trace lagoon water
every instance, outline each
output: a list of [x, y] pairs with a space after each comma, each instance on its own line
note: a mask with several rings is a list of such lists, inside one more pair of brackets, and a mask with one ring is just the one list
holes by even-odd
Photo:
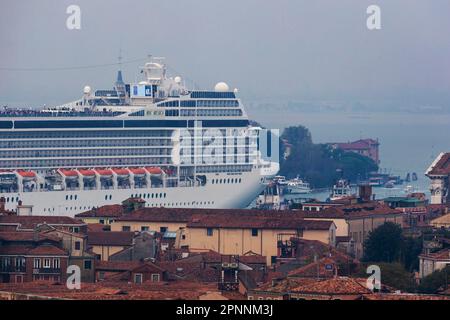
[[[337, 142], [346, 142], [364, 138], [378, 138], [380, 143], [380, 156], [381, 162], [380, 167], [383, 172], [399, 175], [404, 178], [408, 172], [416, 172], [418, 176], [418, 181], [407, 183], [392, 189], [378, 188], [374, 190], [378, 198], [395, 195], [405, 195], [404, 189], [405, 185], [412, 185], [419, 191], [428, 193], [429, 180], [424, 174], [427, 168], [440, 152], [450, 151], [450, 114], [391, 112], [384, 113], [380, 112], [340, 112], [336, 111], [330, 112], [312, 112], [292, 111], [284, 112], [279, 108], [271, 110], [267, 108], [260, 109], [253, 103], [251, 108], [247, 108], [250, 118], [269, 128], [279, 128], [281, 132], [285, 127], [299, 125], [305, 126], [310, 130], [314, 143]], [[310, 195], [322, 199], [329, 195], [328, 191]]]

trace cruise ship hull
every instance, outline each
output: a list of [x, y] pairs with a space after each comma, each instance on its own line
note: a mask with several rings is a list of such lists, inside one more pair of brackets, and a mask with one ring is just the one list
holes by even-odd
[[0, 195], [8, 200], [4, 208], [10, 210], [17, 210], [17, 199], [21, 200], [24, 210], [19, 210], [19, 214], [67, 216], [72, 217], [77, 214], [98, 206], [117, 204], [131, 197], [138, 197], [146, 201], [145, 207], [153, 207], [226, 208], [246, 208], [264, 188], [265, 184], [258, 168], [249, 172], [238, 175], [214, 174], [209, 174], [208, 181], [215, 179], [226, 181], [230, 178], [240, 178], [241, 183], [228, 183], [216, 184], [208, 183], [203, 186], [162, 188], [143, 188], [121, 189], [85, 190], [28, 192], [6, 193]]

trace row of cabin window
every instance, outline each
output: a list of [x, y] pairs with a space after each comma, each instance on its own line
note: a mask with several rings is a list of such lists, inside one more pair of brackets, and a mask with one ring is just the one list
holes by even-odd
[[146, 199], [154, 198], [158, 198], [158, 194], [159, 196], [159, 198], [166, 198], [167, 196], [167, 194], [165, 193], [149, 193], [147, 194], [133, 194], [132, 193], [131, 198], [144, 198], [142, 199], [148, 198]]
[[230, 178], [226, 179], [212, 179], [212, 184], [219, 184], [228, 183], [226, 184], [235, 183], [240, 183], [242, 182], [241, 178]]
[[28, 150], [0, 151], [0, 158], [10, 159], [11, 158], [25, 158], [60, 157], [88, 157], [111, 156], [132, 156], [145, 155], [152, 156], [167, 155], [171, 154], [171, 150], [166, 148], [149, 148], [145, 146], [141, 148], [128, 148], [128, 146], [120, 149], [108, 149], [104, 148], [94, 149], [60, 150]]
[[19, 202], [19, 197], [13, 198], [15, 197], [6, 197], [6, 200], [4, 201], [9, 202]]
[[118, 156], [107, 158], [72, 159], [54, 159], [44, 160], [40, 159], [28, 160], [0, 160], [0, 167], [9, 168], [26, 167], [30, 168], [53, 167], [92, 167], [125, 166], [158, 165], [171, 164], [171, 160], [169, 155], [165, 156], [160, 156], [157, 158], [153, 158], [150, 165], [148, 157], [139, 157], [123, 158], [122, 156]]

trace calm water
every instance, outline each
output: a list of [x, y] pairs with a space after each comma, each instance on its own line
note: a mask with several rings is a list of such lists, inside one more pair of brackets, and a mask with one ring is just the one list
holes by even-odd
[[[252, 105], [252, 109], [247, 108], [250, 118], [255, 120], [268, 127], [281, 129], [293, 125], [303, 125], [310, 129], [314, 143], [333, 142], [345, 142], [365, 138], [378, 138], [380, 143], [380, 155], [382, 171], [398, 175], [404, 178], [408, 172], [416, 172], [418, 176], [418, 181], [405, 184], [392, 189], [377, 188], [373, 191], [380, 197], [395, 195], [405, 195], [404, 188], [407, 184], [415, 186], [418, 191], [428, 192], [429, 179], [423, 174], [431, 163], [440, 152], [450, 151], [450, 114], [377, 113], [357, 113], [335, 112], [331, 113], [307, 112], [282, 112], [282, 110], [260, 110]], [[328, 191], [311, 195], [323, 199], [329, 195]]]

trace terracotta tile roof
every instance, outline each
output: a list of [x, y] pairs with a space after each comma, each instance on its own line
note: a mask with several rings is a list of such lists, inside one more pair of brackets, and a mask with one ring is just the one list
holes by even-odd
[[26, 231], [16, 231], [14, 232], [0, 232], [0, 240], [11, 242], [13, 241], [16, 242], [30, 242], [50, 240], [55, 242], [59, 242], [61, 240], [55, 236], [50, 235], [43, 233], [38, 233]]
[[245, 264], [266, 264], [266, 257], [258, 254], [254, 254], [256, 255], [243, 255], [239, 256], [240, 263], [241, 262]]
[[416, 294], [400, 293], [372, 293], [374, 294], [369, 294], [363, 295], [363, 298], [369, 300], [450, 300], [450, 297], [439, 295]]
[[226, 215], [212, 214], [210, 215], [193, 215], [191, 220], [187, 224], [188, 227], [193, 228], [213, 228], [217, 227], [224, 228], [247, 228], [270, 229], [291, 229], [314, 230], [328, 230], [333, 223], [332, 221], [312, 220], [307, 220], [290, 217], [279, 218], [264, 216], [240, 216], [239, 219], [231, 219]]
[[156, 222], [162, 222], [160, 221], [169, 222], [188, 222], [192, 215], [195, 211], [195, 209], [165, 208], [141, 208], [132, 212], [117, 219], [117, 221], [133, 221]]
[[68, 255], [68, 253], [64, 250], [55, 246], [49, 245], [41, 245], [32, 249], [27, 253], [30, 255]]
[[419, 255], [419, 257], [433, 260], [450, 260], [450, 248], [447, 248], [436, 252], [427, 254], [423, 254]]
[[262, 291], [282, 293], [311, 294], [338, 295], [352, 295], [371, 294], [371, 291], [365, 287], [365, 283], [366, 279], [359, 279], [344, 277], [335, 277], [328, 279], [322, 279], [318, 280], [313, 278], [290, 278], [284, 279], [274, 284], [270, 283], [265, 283], [254, 290], [257, 291]]
[[338, 206], [326, 208], [321, 211], [317, 212], [304, 212], [298, 214], [303, 214], [304, 217], [319, 218], [350, 218], [357, 218], [377, 215], [378, 216], [398, 214], [402, 214], [400, 210], [393, 209], [386, 205], [381, 203], [375, 202], [370, 202], [368, 203], [358, 204]]
[[330, 278], [334, 276], [336, 271], [336, 263], [333, 259], [329, 258], [323, 258], [315, 262], [311, 263], [305, 266], [292, 270], [288, 273], [288, 277], [295, 277], [312, 278], [316, 277], [323, 278]]
[[87, 231], [90, 232], [103, 232], [110, 231], [110, 225], [107, 225], [99, 223], [89, 223], [87, 226]]
[[68, 253], [64, 250], [52, 245], [40, 245], [35, 247], [33, 246], [22, 245], [2, 246], [0, 248], [0, 255], [20, 255], [43, 256], [68, 256]]
[[240, 217], [244, 216], [249, 217], [262, 217], [283, 218], [301, 217], [299, 211], [289, 210], [282, 211], [280, 210], [267, 210], [245, 209], [210, 209], [178, 208], [140, 208], [115, 220], [120, 221], [134, 221], [157, 222], [165, 221], [170, 222], [179, 222], [186, 223], [190, 221], [192, 216], [197, 215], [203, 215], [205, 216], [212, 215], [216, 216], [221, 215], [229, 217]]
[[56, 285], [48, 282], [31, 282], [19, 284], [0, 283], [0, 291], [32, 294], [51, 297], [80, 300], [198, 300], [199, 297], [207, 293], [217, 291], [217, 283], [203, 283], [196, 281], [177, 281], [154, 283], [156, 282], [146, 282], [142, 284], [134, 284], [123, 281], [103, 281], [95, 283], [82, 283], [81, 290], [69, 290], [64, 284], [60, 285]]
[[88, 245], [90, 246], [94, 245], [113, 246], [131, 246], [133, 243], [133, 239], [136, 233], [132, 232], [112, 231], [102, 231], [98, 232], [87, 232], [88, 238]]
[[429, 175], [450, 175], [450, 152], [449, 152], [439, 155], [438, 158], [433, 163], [427, 171], [426, 174]]
[[139, 261], [97, 261], [95, 267], [96, 271], [102, 271], [121, 272], [128, 271], [133, 269], [141, 265], [143, 263]]
[[83, 212], [76, 215], [74, 216], [77, 218], [98, 217], [105, 217], [112, 218], [121, 217], [124, 213], [124, 209], [122, 205], [120, 204], [116, 204], [112, 205], [106, 205]]
[[347, 264], [351, 263], [358, 264], [359, 261], [329, 245], [317, 240], [309, 240], [301, 238], [292, 238], [291, 241], [295, 242], [297, 249], [297, 260], [309, 262], [313, 260], [314, 256], [316, 256], [319, 258], [331, 258], [336, 262], [340, 264]]
[[64, 216], [0, 216], [0, 225], [12, 225], [10, 224], [18, 225], [19, 229], [33, 229], [37, 226], [45, 223], [51, 226], [62, 226], [60, 225], [69, 226], [83, 226], [87, 224], [77, 219], [72, 218]]

